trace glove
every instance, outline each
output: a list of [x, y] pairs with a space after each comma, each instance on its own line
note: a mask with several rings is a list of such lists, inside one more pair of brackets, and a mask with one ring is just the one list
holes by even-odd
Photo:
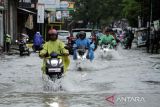
[[77, 59], [80, 59], [80, 57], [81, 56], [77, 55]]
[[86, 55], [83, 55], [82, 58], [82, 60], [86, 59]]

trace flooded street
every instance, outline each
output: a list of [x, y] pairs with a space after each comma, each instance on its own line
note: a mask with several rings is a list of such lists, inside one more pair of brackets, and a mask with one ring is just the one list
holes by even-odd
[[[45, 82], [44, 82], [41, 70], [42, 59], [39, 58], [37, 53], [32, 53], [29, 57], [27, 56], [20, 57], [19, 55], [1, 56], [0, 61], [0, 107], [136, 107], [159, 107], [160, 93], [160, 54], [154, 55], [148, 54], [143, 50], [135, 48], [130, 50], [124, 50], [119, 47], [117, 50], [112, 52], [113, 57], [110, 61], [104, 58], [102, 59], [99, 54], [100, 50], [96, 50], [95, 55], [95, 60], [92, 62], [85, 62], [83, 65], [82, 71], [77, 71], [76, 65], [71, 56], [71, 63], [68, 71], [62, 79], [61, 84], [63, 90], [54, 91], [49, 89], [48, 91], [44, 89]], [[112, 99], [108, 98], [111, 96]]]

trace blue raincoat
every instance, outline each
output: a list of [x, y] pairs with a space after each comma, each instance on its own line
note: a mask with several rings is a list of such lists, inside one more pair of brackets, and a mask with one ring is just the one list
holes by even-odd
[[43, 39], [42, 35], [39, 34], [41, 33], [37, 32], [36, 33], [34, 36], [33, 42], [34, 46], [41, 46], [44, 40]]
[[94, 58], [94, 51], [93, 51], [95, 47], [94, 43], [91, 44], [91, 40], [90, 39], [86, 39], [86, 38], [82, 40], [81, 39], [77, 39], [75, 42], [75, 43], [73, 47], [74, 47], [73, 59], [77, 59], [76, 53], [76, 49], [79, 47], [84, 46], [87, 48], [88, 48], [88, 56], [91, 62]]

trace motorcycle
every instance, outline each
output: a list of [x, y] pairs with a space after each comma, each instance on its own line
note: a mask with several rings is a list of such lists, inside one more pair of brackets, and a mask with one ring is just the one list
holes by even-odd
[[60, 55], [55, 53], [51, 53], [50, 56], [50, 58], [47, 58], [46, 61], [45, 74], [48, 75], [51, 80], [55, 82], [56, 80], [61, 78], [63, 73], [64, 73], [64, 67], [63, 62], [61, 58], [58, 57], [63, 55]]
[[85, 47], [82, 47], [78, 48], [76, 53], [77, 59], [76, 65], [78, 69], [78, 70], [82, 70], [82, 63], [87, 60], [87, 56], [88, 52], [86, 48]]
[[[23, 40], [16, 40], [16, 42], [17, 42], [19, 46], [20, 56], [23, 56], [25, 52], [26, 54], [27, 52], [28, 57], [30, 54], [30, 52], [28, 47], [27, 46], [26, 42]], [[25, 40], [28, 41], [28, 40], [29, 39]]]
[[111, 44], [103, 44], [100, 49], [101, 51], [101, 58], [111, 58], [112, 56], [111, 51], [112, 53], [113, 47]]

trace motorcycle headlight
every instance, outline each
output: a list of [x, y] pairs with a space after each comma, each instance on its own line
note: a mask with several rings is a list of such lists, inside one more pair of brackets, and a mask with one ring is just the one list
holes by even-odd
[[58, 60], [51, 60], [51, 65], [53, 66], [57, 66], [58, 62]]

